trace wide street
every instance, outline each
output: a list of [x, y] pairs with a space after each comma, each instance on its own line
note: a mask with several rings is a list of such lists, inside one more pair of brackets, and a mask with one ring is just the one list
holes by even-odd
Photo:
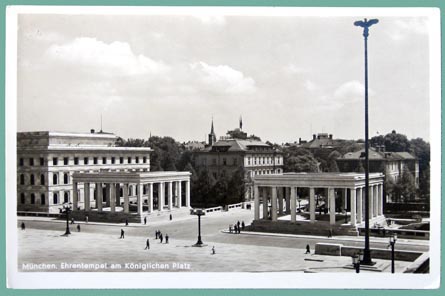
[[[71, 225], [72, 236], [62, 237], [65, 227], [63, 221], [49, 218], [19, 217], [18, 226], [23, 220], [27, 226], [25, 231], [18, 230], [19, 236], [19, 269], [25, 263], [54, 263], [59, 267], [60, 262], [77, 263], [117, 263], [123, 266], [127, 263], [143, 263], [149, 260], [153, 263], [165, 264], [169, 267], [149, 268], [149, 271], [279, 271], [289, 270], [302, 271], [306, 269], [341, 272], [352, 272], [344, 267], [350, 265], [351, 259], [347, 257], [304, 255], [306, 245], [310, 244], [312, 253], [317, 242], [325, 242], [338, 243], [350, 246], [363, 246], [363, 237], [335, 237], [331, 238], [288, 235], [231, 234], [223, 231], [239, 220], [251, 224], [253, 212], [249, 210], [237, 209], [228, 212], [212, 213], [202, 217], [202, 240], [207, 246], [203, 248], [191, 248], [197, 239], [197, 217], [185, 215], [168, 220], [168, 216], [156, 217], [144, 225], [131, 224], [127, 226], [120, 224], [81, 223], [81, 233], [76, 232], [75, 225]], [[428, 251], [428, 242], [399, 239], [396, 249], [423, 251]], [[387, 248], [388, 240], [381, 238], [371, 238], [371, 248]], [[155, 230], [160, 230], [165, 235], [169, 235], [169, 244], [161, 244], [155, 237]], [[98, 270], [117, 271], [139, 271], [142, 269], [120, 268], [111, 270], [109, 265]], [[409, 262], [396, 262], [397, 269], [401, 269], [409, 264]], [[150, 239], [150, 250], [144, 250], [147, 237]], [[125, 230], [125, 239], [119, 239], [121, 229]], [[183, 267], [173, 266], [173, 262], [182, 263]], [[215, 245], [216, 255], [211, 255], [211, 249]], [[76, 268], [64, 271], [86, 271]], [[389, 261], [377, 260], [389, 265]]]

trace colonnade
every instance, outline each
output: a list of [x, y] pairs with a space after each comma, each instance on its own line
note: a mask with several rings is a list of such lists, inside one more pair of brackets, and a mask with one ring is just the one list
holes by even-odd
[[[184, 207], [190, 207], [190, 180], [184, 181], [180, 180], [174, 181], [144, 182], [131, 183], [111, 182], [73, 182], [73, 210], [78, 210], [80, 202], [78, 189], [79, 183], [83, 183], [84, 211], [91, 211], [91, 196], [95, 197], [97, 211], [102, 212], [104, 207], [104, 201], [106, 207], [110, 207], [110, 212], [116, 212], [116, 206], [123, 206], [123, 213], [130, 213], [130, 186], [135, 186], [135, 191], [137, 210], [137, 214], [141, 215], [143, 212], [143, 205], [146, 203], [148, 207], [148, 212], [161, 211]], [[154, 197], [154, 189], [157, 185], [157, 202], [155, 208]], [[123, 205], [121, 202], [123, 197]]]
[[[276, 222], [278, 217], [290, 213], [291, 222], [296, 222], [297, 204], [297, 199], [301, 200], [297, 195], [297, 187], [287, 185], [277, 186], [254, 184], [254, 220], [260, 220], [260, 202], [263, 206], [261, 219], [270, 219]], [[355, 186], [343, 188], [331, 187], [324, 188], [324, 195], [329, 216], [329, 223], [333, 226], [336, 222], [336, 195], [341, 195], [343, 199], [341, 203], [344, 211], [350, 211], [350, 222], [353, 226], [364, 221], [365, 213], [365, 186]], [[383, 215], [383, 185], [380, 181], [379, 183], [369, 185], [369, 215], [370, 219], [378, 216]], [[317, 204], [315, 190], [324, 187], [305, 187], [298, 188], [309, 188], [309, 219], [313, 224], [316, 220], [316, 210]]]

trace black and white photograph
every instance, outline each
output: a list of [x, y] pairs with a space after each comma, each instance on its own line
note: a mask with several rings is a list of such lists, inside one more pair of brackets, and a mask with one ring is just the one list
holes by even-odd
[[440, 10], [421, 8], [150, 7], [10, 6], [7, 11], [6, 118], [6, 159], [8, 282], [12, 288], [385, 288], [432, 289], [440, 285], [440, 125]]

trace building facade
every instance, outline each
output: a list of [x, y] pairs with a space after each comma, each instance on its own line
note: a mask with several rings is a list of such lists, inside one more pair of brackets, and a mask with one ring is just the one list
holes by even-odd
[[[102, 132], [96, 133], [93, 129], [90, 133], [66, 133], [45, 131], [41, 132], [17, 132], [17, 211], [26, 211], [56, 213], [64, 202], [73, 202], [73, 173], [90, 173], [107, 171], [124, 172], [150, 172], [150, 148], [120, 147], [115, 147], [116, 135]], [[137, 187], [130, 186], [129, 193], [134, 197], [137, 193]], [[84, 199], [83, 185], [78, 188], [79, 192], [79, 198]]]

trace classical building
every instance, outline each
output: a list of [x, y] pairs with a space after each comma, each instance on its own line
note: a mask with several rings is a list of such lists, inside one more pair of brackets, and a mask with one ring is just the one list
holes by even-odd
[[[75, 205], [75, 209], [87, 210], [92, 209], [92, 204], [97, 210], [110, 207], [113, 202], [109, 184], [117, 185], [116, 198], [124, 197], [124, 203], [115, 203], [118, 207], [125, 206], [125, 195], [129, 196], [129, 204], [135, 203], [138, 207], [133, 210], [139, 214], [139, 206], [141, 201], [148, 205], [150, 197], [143, 201], [140, 197], [146, 194], [147, 188], [139, 184], [151, 184], [158, 183], [166, 185], [168, 191], [171, 186], [176, 186], [173, 192], [180, 192], [178, 182], [186, 182], [184, 187], [188, 188], [189, 175], [178, 174], [172, 179], [171, 175], [149, 173], [150, 169], [150, 156], [151, 148], [145, 147], [115, 147], [117, 135], [91, 130], [90, 133], [34, 132], [17, 132], [17, 211], [58, 213], [63, 203], [71, 202]], [[156, 201], [149, 204], [152, 210], [155, 203], [162, 211], [165, 203]], [[184, 201], [184, 205], [188, 207], [190, 202]], [[164, 195], [160, 193], [158, 198], [162, 199]], [[80, 181], [74, 181], [75, 175]], [[120, 182], [128, 178], [129, 182]], [[171, 208], [171, 202], [166, 204]], [[90, 182], [84, 177], [91, 178]], [[189, 200], [187, 193], [185, 199]]]
[[[240, 128], [227, 132], [233, 136], [222, 137], [217, 141], [213, 143], [214, 135], [213, 120], [209, 137], [209, 145], [203, 150], [194, 152], [195, 166], [198, 170], [204, 168], [216, 179], [222, 176], [230, 177], [236, 171], [240, 169], [244, 170], [247, 190], [245, 195], [247, 200], [251, 200], [253, 196], [252, 177], [259, 175], [265, 175], [278, 174], [283, 172], [283, 156], [281, 152], [276, 150], [272, 146], [252, 137], [249, 137], [241, 130], [242, 122], [240, 118]], [[237, 138], [236, 135], [241, 135], [242, 138]]]
[[[337, 234], [357, 234], [357, 227], [364, 222], [365, 203], [364, 199], [365, 175], [360, 173], [286, 173], [277, 175], [261, 176], [254, 176], [254, 221], [251, 228], [260, 231], [272, 231], [289, 233], [320, 234], [326, 235], [328, 229]], [[371, 173], [369, 181], [369, 208], [370, 218], [374, 223], [384, 220], [383, 211], [383, 188], [384, 176], [380, 173]], [[326, 210], [322, 211], [315, 210], [319, 207], [319, 195], [316, 199], [316, 193], [321, 191], [326, 204]], [[308, 202], [308, 211], [302, 211], [297, 205], [302, 199]], [[297, 192], [302, 193], [299, 197]]]
[[[369, 172], [379, 172], [384, 174], [387, 180], [397, 181], [402, 175], [405, 170], [409, 171], [413, 176], [415, 180], [415, 186], [418, 187], [419, 183], [419, 167], [418, 160], [414, 156], [407, 152], [390, 152], [386, 151], [384, 146], [370, 148], [368, 152], [369, 158]], [[365, 150], [363, 149], [356, 152], [349, 152], [336, 160], [338, 167], [341, 172], [356, 172], [362, 170], [365, 154]]]
[[302, 141], [300, 137], [299, 142], [299, 147], [307, 149], [312, 152], [314, 156], [326, 157], [333, 151], [338, 148], [340, 143], [344, 141], [339, 139], [334, 139], [332, 134], [324, 133], [320, 133], [314, 134], [312, 140], [308, 141]]

